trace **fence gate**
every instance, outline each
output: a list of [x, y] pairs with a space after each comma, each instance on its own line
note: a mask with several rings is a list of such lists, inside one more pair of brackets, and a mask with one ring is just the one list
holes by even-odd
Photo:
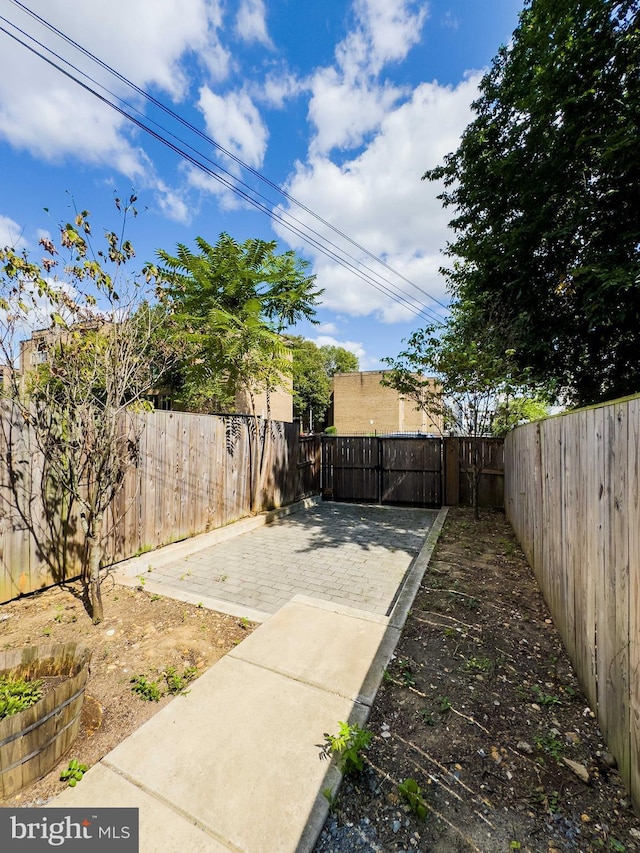
[[322, 495], [324, 500], [334, 500], [391, 503], [439, 508], [442, 504], [442, 441], [437, 438], [397, 437], [346, 437], [322, 436]]

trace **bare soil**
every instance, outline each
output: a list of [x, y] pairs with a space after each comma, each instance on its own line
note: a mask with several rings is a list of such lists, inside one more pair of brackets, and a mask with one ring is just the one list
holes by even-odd
[[373, 708], [368, 725], [374, 734], [363, 772], [344, 780], [315, 851], [428, 851], [436, 853], [514, 851], [640, 851], [640, 822], [631, 809], [629, 799], [530, 569], [502, 512], [484, 510], [478, 523], [469, 510], [452, 509]]
[[167, 689], [163, 673], [172, 666], [179, 676], [189, 667], [195, 667], [200, 675], [244, 638], [256, 626], [243, 620], [145, 592], [116, 586], [108, 577], [103, 584], [104, 622], [94, 627], [83, 604], [81, 586], [73, 584], [53, 588], [0, 605], [0, 647], [4, 650], [31, 645], [65, 642], [85, 643], [92, 651], [79, 737], [64, 758], [49, 774], [11, 797], [0, 800], [0, 807], [20, 805], [41, 805], [67, 786], [58, 779], [72, 757], [90, 767], [173, 698], [165, 694], [158, 702], [148, 701], [133, 693], [131, 679], [141, 675]]

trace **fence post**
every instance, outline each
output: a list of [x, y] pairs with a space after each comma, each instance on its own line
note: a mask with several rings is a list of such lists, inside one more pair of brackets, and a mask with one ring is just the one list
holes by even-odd
[[443, 504], [447, 506], [455, 506], [459, 505], [460, 497], [460, 487], [459, 483], [460, 477], [460, 442], [459, 438], [453, 437], [446, 437], [444, 440], [444, 451], [445, 463], [444, 467], [445, 475]]

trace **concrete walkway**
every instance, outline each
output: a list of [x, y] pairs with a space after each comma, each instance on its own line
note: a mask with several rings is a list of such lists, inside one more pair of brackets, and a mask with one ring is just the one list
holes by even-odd
[[[49, 803], [50, 808], [137, 806], [140, 810], [140, 853], [231, 852], [255, 853], [300, 853], [311, 850], [327, 815], [328, 803], [322, 792], [327, 787], [335, 791], [340, 779], [336, 767], [320, 758], [324, 732], [337, 732], [339, 720], [364, 723], [418, 588], [446, 514], [442, 510], [404, 576], [399, 590], [370, 597], [365, 589], [358, 593], [371, 607], [393, 607], [388, 615], [350, 607], [331, 600], [294, 595], [236, 648], [195, 681], [187, 695], [175, 699], [89, 771], [79, 786], [70, 788]], [[327, 547], [332, 557], [325, 571], [342, 562], [342, 551], [364, 534], [353, 507], [345, 513], [355, 526], [346, 531], [317, 529], [316, 521], [305, 525], [300, 517], [298, 527], [310, 529], [318, 550]], [[390, 553], [409, 552], [394, 539], [389, 526]], [[384, 544], [360, 541], [358, 550], [371, 553]], [[383, 528], [391, 516], [374, 516]], [[409, 510], [405, 529], [417, 519]], [[289, 563], [287, 552], [280, 553], [280, 565]], [[263, 533], [285, 525], [284, 521]]]

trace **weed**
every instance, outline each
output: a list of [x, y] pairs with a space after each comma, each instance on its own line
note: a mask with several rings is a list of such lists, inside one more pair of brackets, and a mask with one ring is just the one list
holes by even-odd
[[162, 695], [159, 686], [157, 682], [148, 680], [145, 675], [139, 675], [130, 679], [130, 683], [133, 685], [131, 689], [133, 693], [138, 695], [146, 701], [159, 701]]
[[560, 801], [560, 795], [558, 791], [546, 792], [543, 786], [539, 786], [529, 795], [529, 799], [532, 805], [536, 808], [550, 814], [556, 814], [560, 809], [559, 805]]
[[57, 611], [53, 618], [55, 622], [60, 623], [63, 621], [63, 617], [64, 615], [61, 606], [57, 606]]
[[82, 780], [84, 773], [88, 771], [88, 766], [77, 761], [77, 759], [72, 759], [69, 763], [67, 769], [62, 771], [60, 777], [60, 781], [67, 781], [70, 787], [75, 787], [78, 781]]
[[412, 670], [411, 663], [408, 661], [399, 661], [398, 665], [400, 672], [400, 680], [403, 686], [414, 687], [416, 682]]
[[423, 709], [417, 712], [421, 717], [423, 722], [428, 726], [435, 726], [436, 722], [434, 718], [432, 713], [426, 709]]
[[146, 580], [142, 574], [138, 576], [139, 585], [143, 587], [145, 585], [146, 581]]
[[389, 683], [393, 682], [393, 678], [386, 667], [383, 671], [382, 678], [383, 683]]
[[50, 637], [52, 632], [50, 627], [46, 627], [42, 630], [42, 634], [47, 637]]
[[556, 735], [549, 733], [548, 735], [536, 737], [535, 742], [537, 748], [541, 749], [551, 756], [557, 761], [561, 760], [564, 750], [564, 743], [556, 737]]
[[150, 601], [153, 602], [157, 601], [162, 599], [162, 596], [158, 594], [152, 594]]
[[479, 610], [480, 604], [477, 598], [473, 597], [469, 597], [461, 599], [463, 606], [470, 610], [474, 611]]
[[539, 685], [533, 685], [531, 690], [535, 697], [538, 704], [542, 706], [547, 707], [554, 705], [561, 705], [562, 703], [561, 699], [554, 695], [544, 693]]
[[178, 674], [177, 670], [173, 667], [169, 667], [162, 673], [167, 683], [167, 692], [172, 695], [182, 693], [190, 682], [194, 680], [197, 674], [197, 667], [191, 666], [184, 669], [182, 675]]
[[614, 837], [609, 837], [609, 844], [612, 850], [616, 853], [625, 853], [626, 849], [625, 845]]
[[458, 634], [459, 633], [457, 629], [449, 626], [445, 628], [443, 633], [446, 638], [457, 638]]
[[401, 797], [407, 804], [411, 812], [415, 813], [417, 817], [423, 820], [427, 817], [428, 809], [423, 794], [422, 790], [414, 778], [409, 778], [398, 784], [398, 791]]
[[344, 722], [339, 722], [339, 735], [324, 734], [325, 742], [322, 753], [326, 756], [333, 755], [337, 756], [340, 769], [344, 775], [362, 771], [364, 766], [362, 752], [369, 747], [373, 735], [371, 731], [362, 728], [356, 723], [350, 725]]
[[337, 800], [337, 796], [330, 787], [327, 787], [322, 790], [322, 794], [328, 802], [329, 806], [329, 812], [334, 813]]
[[451, 701], [448, 697], [444, 696], [438, 696], [437, 700], [439, 704], [439, 708], [440, 712], [444, 714], [449, 712], [453, 706]]
[[471, 656], [464, 662], [463, 669], [468, 672], [489, 672], [493, 666], [493, 662], [488, 657], [479, 657]]
[[0, 676], [0, 719], [17, 714], [34, 704], [42, 697], [42, 684], [40, 680], [29, 681], [20, 677]]
[[239, 619], [238, 624], [243, 630], [247, 630], [249, 628], [250, 622], [247, 617], [244, 616]]
[[202, 602], [198, 602], [196, 606], [197, 608], [202, 609], [204, 606]]
[[521, 850], [522, 846], [520, 842], [516, 840], [512, 840], [510, 843], [509, 848], [511, 850]]

